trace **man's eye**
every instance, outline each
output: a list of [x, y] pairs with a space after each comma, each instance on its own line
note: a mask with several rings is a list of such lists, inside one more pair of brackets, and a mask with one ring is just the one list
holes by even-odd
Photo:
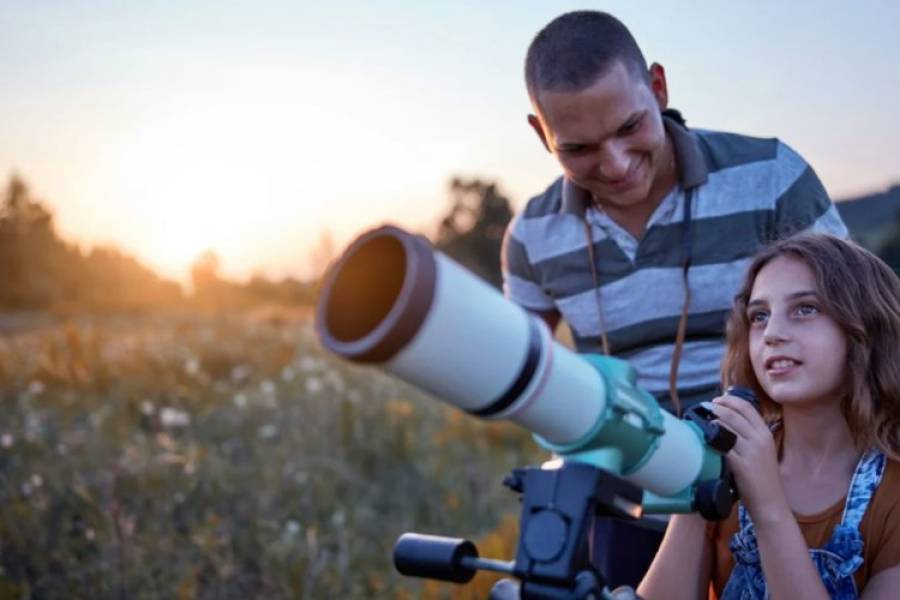
[[619, 131], [620, 135], [627, 135], [634, 132], [638, 127], [640, 123], [640, 119], [636, 119], [629, 122], [622, 126]]
[[587, 150], [587, 146], [566, 146], [559, 149], [559, 152], [569, 155], [576, 155], [585, 153]]

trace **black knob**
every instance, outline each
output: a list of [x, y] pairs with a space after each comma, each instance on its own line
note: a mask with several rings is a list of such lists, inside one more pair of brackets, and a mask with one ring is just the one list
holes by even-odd
[[462, 566], [463, 557], [478, 558], [478, 552], [474, 544], [469, 540], [412, 533], [404, 533], [396, 542], [393, 554], [394, 564], [397, 571], [404, 575], [461, 583], [466, 583], [474, 577], [476, 569]]
[[716, 417], [714, 413], [708, 408], [702, 404], [698, 404], [688, 409], [684, 418], [692, 422], [699, 427], [703, 434], [707, 444], [721, 454], [727, 453], [733, 446], [736, 441], [736, 437], [734, 433], [717, 423], [712, 422]]
[[508, 475], [503, 479], [503, 485], [515, 492], [521, 494], [524, 490], [524, 476], [525, 470], [522, 468], [516, 468]]
[[703, 518], [710, 521], [718, 521], [723, 520], [729, 516], [735, 499], [735, 495], [728, 481], [723, 479], [703, 481], [696, 490], [694, 500], [694, 510], [700, 513]]

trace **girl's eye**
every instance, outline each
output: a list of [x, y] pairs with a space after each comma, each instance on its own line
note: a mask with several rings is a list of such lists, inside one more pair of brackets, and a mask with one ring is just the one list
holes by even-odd
[[819, 313], [818, 307], [812, 304], [802, 304], [796, 307], [797, 314], [801, 316], [811, 316]]
[[759, 310], [748, 313], [748, 319], [751, 325], [760, 325], [765, 323], [768, 317], [768, 313], [762, 310]]

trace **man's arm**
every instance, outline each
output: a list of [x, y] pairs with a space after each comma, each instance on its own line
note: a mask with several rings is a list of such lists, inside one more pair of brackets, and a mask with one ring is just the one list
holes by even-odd
[[811, 231], [830, 234], [844, 238], [850, 237], [848, 231], [830, 197], [812, 167], [796, 151], [779, 141], [778, 150], [778, 166], [776, 180], [777, 197], [775, 207], [774, 239], [781, 239], [803, 231]]
[[503, 280], [503, 293], [508, 299], [521, 306], [529, 313], [537, 316], [547, 324], [551, 332], [555, 332], [561, 317], [554, 301], [542, 287], [529, 258], [522, 228], [522, 216], [518, 215], [509, 225], [505, 234], [501, 251], [501, 268]]

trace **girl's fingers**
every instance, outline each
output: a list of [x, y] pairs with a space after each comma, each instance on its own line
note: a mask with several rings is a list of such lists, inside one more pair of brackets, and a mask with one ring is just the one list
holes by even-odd
[[744, 438], [750, 437], [754, 431], [753, 425], [740, 413], [728, 405], [719, 403], [714, 401], [712, 410], [721, 423], [737, 435]]
[[718, 397], [713, 400], [714, 405], [726, 406], [738, 413], [750, 424], [755, 428], [766, 428], [765, 422], [752, 404], [741, 398], [726, 395]]

